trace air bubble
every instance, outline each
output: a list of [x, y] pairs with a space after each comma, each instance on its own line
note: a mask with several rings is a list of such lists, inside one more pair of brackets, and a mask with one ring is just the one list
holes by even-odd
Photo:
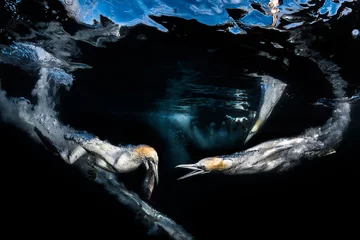
[[65, 4], [68, 5], [72, 5], [73, 4], [73, 0], [65, 0]]
[[352, 35], [354, 39], [358, 38], [360, 33], [358, 29], [354, 29], [352, 32]]

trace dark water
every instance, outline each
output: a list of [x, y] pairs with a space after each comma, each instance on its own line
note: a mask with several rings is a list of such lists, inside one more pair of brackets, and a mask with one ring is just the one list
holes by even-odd
[[[244, 76], [245, 71], [271, 75], [289, 84], [286, 93], [260, 132], [248, 144], [252, 146], [269, 139], [292, 136], [300, 133], [307, 128], [323, 124], [331, 114], [331, 108], [313, 105], [318, 99], [332, 96], [331, 88], [315, 64], [308, 59], [295, 56], [292, 52], [292, 46], [286, 42], [288, 33], [254, 27], [247, 35], [237, 35], [227, 32], [216, 31], [216, 26], [198, 21], [172, 17], [158, 17], [158, 22], [164, 22], [163, 26], [176, 26], [175, 31], [163, 32], [151, 26], [141, 25], [121, 29], [126, 33], [126, 37], [108, 44], [106, 48], [99, 48], [83, 41], [76, 42], [82, 53], [76, 56], [76, 62], [92, 65], [92, 69], [74, 71], [75, 81], [70, 91], [62, 91], [59, 101], [60, 119], [76, 129], [84, 129], [112, 142], [123, 144], [148, 143], [158, 151], [160, 162], [159, 168], [160, 184], [156, 187], [150, 204], [182, 226], [197, 239], [219, 238], [290, 237], [302, 234], [309, 237], [313, 230], [323, 236], [337, 232], [343, 235], [354, 231], [359, 210], [357, 193], [359, 133], [360, 104], [352, 105], [351, 123], [336, 154], [306, 162], [292, 170], [281, 174], [262, 174], [251, 176], [234, 176], [206, 175], [181, 181], [176, 180], [183, 172], [173, 167], [177, 164], [196, 161], [207, 156], [230, 153], [244, 149], [243, 140], [246, 134], [222, 144], [208, 142], [204, 149], [198, 141], [189, 139], [187, 131], [181, 131], [180, 136], [169, 138], [178, 132], [177, 125], [171, 126], [172, 120], [158, 116], [189, 114], [196, 117], [196, 126], [205, 129], [213, 122], [218, 127], [226, 113], [236, 117], [249, 116], [249, 112], [257, 110], [260, 96], [259, 82]], [[129, 211], [98, 186], [81, 175], [78, 170], [68, 165], [32, 141], [25, 133], [8, 124], [1, 124], [3, 175], [3, 218], [6, 223], [29, 236], [67, 234], [73, 230], [85, 236], [110, 234], [122, 239], [137, 237], [147, 240], [146, 229], [137, 222]], [[304, 31], [315, 38], [312, 46], [326, 56], [332, 56], [332, 60], [340, 66], [342, 76], [349, 84], [349, 95], [353, 94], [360, 83], [358, 77], [359, 38], [355, 40], [350, 32], [359, 27], [358, 5], [348, 16], [315, 25]], [[1, 63], [0, 75], [2, 86], [11, 96], [31, 98], [30, 91], [39, 77], [15, 67]], [[33, 11], [29, 11], [30, 1], [25, 2], [17, 9], [33, 21], [49, 22], [55, 20], [38, 5], [33, 5]], [[122, 177], [129, 188], [139, 190], [141, 172]], [[3, 30], [15, 21], [5, 7], [0, 13]], [[247, 99], [227, 99], [220, 94], [227, 91], [232, 94], [235, 89], [247, 95]], [[63, 23], [69, 33], [82, 26], [70, 20]], [[249, 103], [245, 110], [229, 107], [226, 102]], [[280, 59], [274, 60], [260, 56], [258, 51], [266, 51]], [[272, 48], [271, 41], [284, 45], [285, 49]], [[62, 17], [61, 3], [52, 3], [59, 13]], [[12, 41], [3, 34], [1, 44], [8, 44]], [[289, 65], [283, 64], [282, 57], [289, 59]], [[251, 122], [244, 124], [245, 128], [251, 128]], [[14, 28], [20, 32], [27, 30]]]

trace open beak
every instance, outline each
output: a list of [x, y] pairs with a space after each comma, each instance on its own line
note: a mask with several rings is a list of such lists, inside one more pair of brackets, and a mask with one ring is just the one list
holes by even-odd
[[146, 175], [144, 180], [143, 185], [144, 192], [146, 199], [150, 199], [154, 188], [155, 184], [157, 185], [159, 181], [158, 172], [158, 168], [156, 164], [152, 162], [146, 162], [145, 165], [147, 170]]
[[193, 170], [193, 171], [177, 179], [179, 180], [183, 179], [197, 175], [203, 174], [208, 172], [206, 172], [206, 171], [198, 167], [197, 164], [180, 164], [182, 165], [177, 165], [176, 168], [183, 168]]
[[151, 171], [153, 176], [155, 177], [156, 185], [160, 184], [159, 183], [158, 168], [157, 164], [156, 164], [152, 162], [149, 163], [150, 167], [150, 171]]

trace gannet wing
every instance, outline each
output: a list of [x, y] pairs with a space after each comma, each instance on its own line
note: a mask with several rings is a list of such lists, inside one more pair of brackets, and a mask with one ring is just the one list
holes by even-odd
[[274, 148], [284, 147], [289, 146], [293, 146], [294, 144], [298, 144], [306, 140], [302, 137], [295, 137], [297, 138], [285, 139], [280, 139], [268, 141], [257, 145], [246, 150], [247, 153], [247, 151], [264, 150]]
[[81, 146], [77, 146], [71, 150], [70, 151], [62, 150], [47, 136], [38, 128], [34, 126], [34, 130], [37, 135], [46, 147], [48, 149], [55, 154], [60, 156], [63, 160], [71, 164], [72, 164], [88, 152], [83, 148]]
[[[256, 120], [247, 137], [244, 142], [246, 143], [257, 133], [267, 120], [270, 116], [273, 110], [278, 103], [282, 96], [284, 92], [287, 85], [281, 81], [266, 75], [262, 76], [261, 85], [261, 94], [260, 105], [257, 114]], [[254, 75], [257, 76], [259, 75]]]
[[87, 151], [81, 146], [77, 146], [72, 150], [70, 151], [67, 157], [69, 162], [72, 164], [73, 163], [80, 158], [86, 154], [87, 154]]
[[116, 172], [117, 172], [115, 168], [109, 164], [104, 160], [101, 158], [96, 158], [96, 166], [97, 166], [107, 171], [115, 173]]
[[42, 132], [39, 128], [35, 127], [34, 126], [34, 130], [37, 135], [42, 142], [46, 147], [47, 149], [56, 154], [60, 154], [61, 152], [61, 150], [55, 145], [51, 139], [44, 134]]
[[73, 141], [78, 144], [88, 152], [91, 154], [101, 158], [106, 161], [109, 165], [113, 165], [115, 161], [114, 155], [116, 155], [116, 153], [120, 152], [120, 148], [114, 146], [109, 143], [105, 142], [94, 136], [86, 134], [79, 134], [73, 133], [75, 134], [65, 134], [65, 139]]

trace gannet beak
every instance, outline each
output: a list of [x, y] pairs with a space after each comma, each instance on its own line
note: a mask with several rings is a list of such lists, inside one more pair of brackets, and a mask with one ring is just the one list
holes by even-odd
[[158, 168], [158, 167], [156, 163], [152, 162], [150, 162], [150, 171], [152, 171], [152, 175], [153, 174], [155, 178], [156, 184], [157, 186], [159, 183]]
[[177, 165], [176, 168], [183, 168], [193, 170], [193, 171], [177, 179], [179, 180], [183, 179], [197, 175], [203, 174], [207, 172], [206, 171], [198, 167], [197, 164], [180, 164], [182, 165]]
[[158, 173], [158, 169], [157, 164], [151, 161], [149, 161], [145, 163], [147, 170], [143, 185], [144, 193], [146, 198], [149, 199], [151, 198], [152, 193], [154, 189], [155, 184], [157, 185], [159, 181]]

